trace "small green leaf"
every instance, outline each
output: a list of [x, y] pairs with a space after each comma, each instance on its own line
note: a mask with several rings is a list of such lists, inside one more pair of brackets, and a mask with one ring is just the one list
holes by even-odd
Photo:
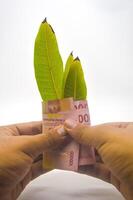
[[73, 53], [71, 52], [67, 60], [65, 67], [65, 69], [63, 77], [63, 82], [62, 86], [63, 98], [64, 96], [64, 90], [66, 82], [67, 77], [70, 69], [70, 65], [71, 65], [74, 59], [73, 57]]
[[81, 64], [79, 59], [77, 57], [72, 63], [70, 66], [69, 72], [67, 76], [64, 90], [64, 95], [65, 99], [67, 97], [73, 97], [75, 101], [76, 100], [85, 100], [87, 95], [87, 90], [85, 81], [83, 72]]
[[55, 34], [51, 26], [47, 23], [46, 18], [42, 23], [41, 25], [35, 41], [34, 54], [34, 63], [35, 75], [39, 91], [40, 91], [41, 96], [44, 101], [59, 99], [61, 99], [62, 95], [62, 89], [63, 69], [63, 65], [62, 60], [60, 55], [56, 38]]

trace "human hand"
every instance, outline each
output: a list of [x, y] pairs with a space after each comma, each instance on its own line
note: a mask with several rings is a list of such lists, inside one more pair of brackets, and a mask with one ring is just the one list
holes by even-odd
[[94, 126], [90, 126], [78, 124], [75, 124], [75, 122], [67, 119], [64, 126], [68, 133], [79, 143], [87, 146], [92, 145], [96, 150], [99, 158], [93, 166], [81, 166], [79, 172], [87, 174], [99, 178], [112, 184], [120, 191], [127, 200], [133, 200], [133, 123], [111, 123]]
[[43, 152], [52, 148], [56, 148], [61, 145], [65, 138], [66, 137], [61, 126], [57, 127], [49, 132], [48, 134], [38, 134], [42, 132], [42, 126], [41, 122], [33, 122], [29, 123], [19, 124], [14, 125], [4, 126], [0, 127], [0, 200], [12, 200], [16, 199], [23, 190], [28, 183], [35, 178], [45, 172], [42, 168], [42, 156], [40, 156]]

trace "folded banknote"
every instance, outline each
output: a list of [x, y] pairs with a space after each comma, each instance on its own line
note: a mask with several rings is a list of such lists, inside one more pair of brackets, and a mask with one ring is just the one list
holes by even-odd
[[[90, 119], [88, 105], [86, 100], [74, 101], [73, 98], [67, 98], [59, 100], [54, 100], [42, 103], [43, 119], [43, 132], [44, 134], [48, 134], [48, 130], [64, 123], [64, 121], [68, 119], [72, 119], [79, 123], [90, 125]], [[43, 160], [43, 167], [50, 170], [53, 169], [62, 169], [67, 170], [78, 171], [80, 165], [90, 165], [94, 164], [95, 160], [94, 149], [91, 147], [87, 147], [80, 145], [71, 138], [69, 142], [60, 149], [44, 153]]]

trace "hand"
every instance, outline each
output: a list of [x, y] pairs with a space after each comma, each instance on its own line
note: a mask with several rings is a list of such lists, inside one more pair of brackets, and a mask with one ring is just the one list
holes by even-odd
[[72, 120], [67, 120], [64, 126], [68, 133], [79, 143], [85, 145], [92, 145], [96, 150], [100, 157], [100, 161], [96, 162], [94, 166], [85, 166], [80, 168], [80, 172], [96, 177], [113, 184], [123, 195], [127, 200], [133, 200], [133, 123], [112, 123], [94, 126], [89, 127], [91, 126], [76, 124]]
[[38, 134], [42, 132], [42, 126], [41, 122], [30, 122], [32, 123], [27, 123], [0, 127], [0, 200], [12, 200], [16, 199], [23, 190], [28, 183], [35, 178], [45, 172], [42, 168], [42, 159], [40, 155], [45, 151], [50, 149], [55, 148], [63, 142], [66, 136], [64, 135], [62, 127], [57, 127], [49, 132], [48, 134]]

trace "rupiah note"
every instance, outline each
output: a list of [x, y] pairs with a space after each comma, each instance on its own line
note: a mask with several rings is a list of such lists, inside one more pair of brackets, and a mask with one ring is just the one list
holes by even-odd
[[[46, 134], [49, 129], [54, 128], [54, 127], [64, 123], [65, 120], [70, 118], [74, 120], [78, 123], [80, 123], [89, 124], [90, 122], [89, 112], [88, 108], [87, 101], [73, 101], [73, 98], [67, 98], [65, 99], [52, 101], [44, 102], [42, 103], [43, 111], [43, 133]], [[95, 160], [94, 157], [94, 151], [92, 147], [85, 147], [78, 144], [72, 139], [70, 140], [68, 144], [66, 144], [62, 149], [51, 151], [53, 152], [48, 152], [44, 153], [44, 156], [43, 165], [45, 169], [55, 169], [53, 168], [62, 169], [76, 171], [78, 171], [78, 169], [80, 165], [85, 165], [94, 164]]]

